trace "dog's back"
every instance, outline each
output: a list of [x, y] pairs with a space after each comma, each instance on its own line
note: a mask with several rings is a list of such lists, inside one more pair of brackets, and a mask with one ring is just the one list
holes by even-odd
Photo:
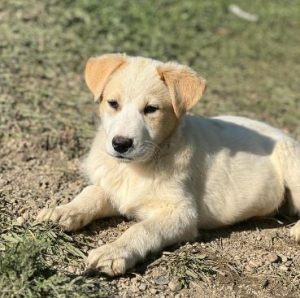
[[[262, 216], [270, 214], [277, 210], [283, 202], [287, 187], [292, 189], [291, 192], [297, 194], [291, 197], [299, 200], [300, 196], [297, 192], [300, 186], [300, 153], [299, 146], [292, 138], [280, 131], [264, 123], [240, 117], [222, 116], [224, 117], [207, 118], [188, 115], [184, 123], [185, 136], [196, 150], [190, 164], [192, 171], [195, 193], [198, 198], [199, 212], [199, 227], [204, 228], [210, 228], [230, 224], [256, 216]], [[292, 208], [294, 213], [298, 212], [298, 208]], [[295, 206], [295, 203], [289, 205]]]

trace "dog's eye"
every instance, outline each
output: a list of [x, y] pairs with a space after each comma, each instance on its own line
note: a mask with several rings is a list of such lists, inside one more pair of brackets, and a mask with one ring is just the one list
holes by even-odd
[[109, 106], [116, 110], [118, 109], [119, 105], [117, 101], [115, 100], [108, 100], [108, 102]]
[[148, 114], [156, 112], [159, 108], [157, 106], [147, 105], [144, 109], [144, 114]]

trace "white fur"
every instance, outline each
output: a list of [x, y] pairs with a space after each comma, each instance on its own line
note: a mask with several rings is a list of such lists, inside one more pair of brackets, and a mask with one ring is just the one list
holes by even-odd
[[[114, 76], [124, 77], [124, 84], [128, 87], [122, 89], [127, 97], [120, 112], [114, 115], [103, 110], [102, 123], [83, 167], [92, 184], [69, 204], [55, 208], [51, 215], [46, 209], [39, 216], [40, 221], [48, 217], [68, 230], [74, 230], [82, 227], [96, 218], [121, 214], [139, 219], [139, 223], [133, 225], [116, 241], [92, 251], [88, 258], [88, 267], [92, 269], [96, 268], [111, 275], [121, 274], [151, 252], [157, 251], [168, 245], [182, 241], [192, 240], [196, 235], [199, 228], [209, 229], [232, 224], [256, 216], [264, 216], [276, 212], [283, 203], [288, 188], [289, 195], [286, 199], [290, 212], [300, 215], [300, 146], [297, 142], [282, 132], [263, 123], [244, 118], [227, 116], [212, 118], [188, 115], [183, 117], [174, 131], [164, 140], [156, 139], [155, 130], [151, 129], [141, 114], [138, 106], [149, 94], [147, 86], [157, 79], [153, 73], [153, 62], [144, 66], [151, 69], [152, 78], [143, 68], [135, 67], [138, 60], [131, 60], [129, 66]], [[116, 159], [110, 142], [116, 134], [134, 138], [137, 149], [128, 154], [135, 162], [123, 163]], [[299, 222], [292, 231], [293, 236], [300, 242], [300, 227]], [[138, 79], [131, 68], [142, 74]], [[159, 96], [166, 96], [163, 89]], [[154, 146], [145, 146], [145, 142]]]

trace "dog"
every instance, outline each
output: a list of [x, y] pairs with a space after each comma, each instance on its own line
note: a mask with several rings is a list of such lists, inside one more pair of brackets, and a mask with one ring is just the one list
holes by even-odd
[[[228, 116], [209, 118], [187, 114], [189, 110], [198, 102], [205, 90], [206, 81], [189, 67], [173, 62], [165, 63], [147, 58], [126, 56], [125, 54], [107, 54], [99, 57], [90, 58], [86, 64], [85, 79], [87, 85], [99, 105], [101, 123], [87, 158], [83, 164], [84, 171], [90, 181], [89, 185], [69, 203], [50, 209], [43, 209], [37, 217], [38, 221], [51, 220], [67, 231], [79, 230], [95, 219], [120, 215], [138, 219], [137, 223], [133, 225], [115, 241], [92, 250], [87, 257], [87, 269], [100, 271], [112, 276], [123, 274], [150, 253], [157, 252], [170, 245], [195, 239], [199, 229], [212, 229], [233, 224], [250, 218], [274, 214], [284, 205], [289, 213], [300, 216], [300, 144], [284, 133], [266, 124], [245, 118]], [[291, 230], [291, 235], [300, 243], [300, 220]]]

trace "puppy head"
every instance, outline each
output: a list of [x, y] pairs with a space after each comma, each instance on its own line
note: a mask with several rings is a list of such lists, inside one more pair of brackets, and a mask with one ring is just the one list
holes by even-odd
[[170, 136], [177, 126], [182, 116], [196, 104], [204, 92], [206, 82], [201, 78], [190, 68], [173, 62], [165, 63], [150, 59], [139, 57], [129, 57], [118, 54], [109, 54], [94, 58], [90, 58], [86, 65], [85, 78], [87, 85], [93, 94], [95, 99], [100, 101], [100, 114], [103, 126], [106, 133], [106, 150], [108, 154], [122, 161], [145, 161], [150, 159], [164, 141]]

